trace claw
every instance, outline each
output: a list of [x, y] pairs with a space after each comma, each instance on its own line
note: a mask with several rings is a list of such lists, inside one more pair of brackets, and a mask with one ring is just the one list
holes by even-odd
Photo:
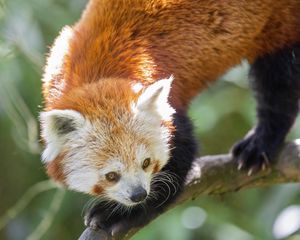
[[239, 160], [237, 169], [240, 171], [241, 170], [243, 166], [243, 162], [241, 160], [240, 162]]
[[266, 164], [264, 162], [262, 165], [262, 171], [265, 171], [266, 169]]
[[252, 167], [248, 172], [247, 175], [250, 176], [251, 176], [254, 170]]
[[264, 152], [263, 151], [262, 156], [267, 167], [268, 166], [270, 165], [270, 161], [266, 153]]
[[89, 222], [87, 218], [86, 216], [84, 219], [84, 224], [87, 228], [89, 224]]
[[95, 231], [99, 229], [99, 227], [96, 220], [92, 219], [89, 224], [89, 226], [92, 230], [96, 230]]

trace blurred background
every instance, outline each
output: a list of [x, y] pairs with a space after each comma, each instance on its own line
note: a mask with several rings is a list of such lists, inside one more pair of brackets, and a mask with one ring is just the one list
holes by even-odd
[[[82, 210], [90, 198], [82, 194], [59, 189], [46, 177], [39, 155], [41, 151], [37, 118], [42, 105], [41, 92], [41, 75], [45, 60], [45, 54], [60, 30], [65, 25], [74, 23], [79, 17], [87, 0], [0, 0], [0, 197], [0, 240], [77, 239], [83, 230]], [[300, 235], [296, 233], [300, 227], [300, 184], [287, 184], [264, 189], [255, 189], [214, 197], [201, 197], [166, 214], [136, 235], [135, 240], [169, 239], [174, 240], [210, 240], [300, 239]], [[247, 77], [249, 66], [245, 62], [228, 73], [216, 84], [195, 100], [190, 109], [190, 114], [196, 128], [195, 133], [201, 143], [202, 155], [226, 153], [233, 143], [243, 136], [255, 122], [255, 103], [248, 86]], [[300, 124], [299, 119], [289, 137], [291, 139], [299, 138]]]

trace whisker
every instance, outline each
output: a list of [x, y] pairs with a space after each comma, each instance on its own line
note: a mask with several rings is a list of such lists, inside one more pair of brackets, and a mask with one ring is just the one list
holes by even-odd
[[89, 209], [93, 208], [95, 205], [99, 204], [104, 201], [105, 201], [105, 197], [103, 196], [96, 196], [89, 200], [88, 201], [84, 206], [81, 213], [81, 216], [83, 216], [85, 212]]
[[155, 207], [157, 207], [157, 208], [164, 204], [169, 198], [171, 194], [171, 192], [169, 191], [171, 191], [169, 186], [168, 185], [168, 184], [163, 181], [161, 182], [165, 184], [166, 187], [167, 185], [168, 191], [168, 195], [165, 200], [166, 201], [164, 201]]
[[113, 214], [119, 210], [121, 206], [120, 205], [119, 203], [116, 203], [114, 207], [113, 208], [113, 209], [110, 213], [107, 218], [109, 219], [112, 215], [113, 217]]
[[160, 179], [166, 181], [170, 183], [174, 189], [173, 196], [174, 196], [180, 187], [178, 180], [182, 179], [175, 174], [175, 173], [167, 171], [163, 172], [160, 172], [153, 177], [155, 183], [157, 179]]

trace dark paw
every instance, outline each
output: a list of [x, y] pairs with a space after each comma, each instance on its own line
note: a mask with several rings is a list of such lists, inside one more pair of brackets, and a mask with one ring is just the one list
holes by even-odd
[[108, 239], [113, 236], [119, 235], [120, 234], [128, 229], [126, 215], [121, 214], [120, 211], [116, 211], [116, 207], [108, 207], [103, 204], [104, 205], [99, 205], [95, 206], [88, 211], [85, 216], [85, 225], [95, 231], [103, 231], [108, 235]]
[[235, 160], [236, 160], [237, 164], [239, 170], [246, 170], [249, 176], [262, 170], [266, 170], [269, 167], [270, 163], [276, 154], [278, 147], [276, 143], [276, 145], [272, 142], [266, 140], [262, 135], [252, 132], [242, 140], [234, 145], [232, 149], [232, 153]]

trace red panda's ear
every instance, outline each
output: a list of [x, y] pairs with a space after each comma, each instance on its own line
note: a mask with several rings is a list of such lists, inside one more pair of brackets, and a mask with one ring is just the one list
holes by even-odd
[[169, 120], [169, 119], [174, 112], [174, 110], [169, 104], [168, 99], [171, 88], [171, 85], [173, 80], [173, 76], [169, 77], [171, 78], [160, 80], [147, 87], [144, 91], [140, 96], [137, 102], [137, 109], [139, 112], [154, 113], [158, 114], [157, 113], [161, 116], [162, 120]]
[[83, 116], [79, 112], [72, 110], [50, 110], [52, 111], [42, 112], [40, 116], [42, 136], [46, 143], [46, 147], [43, 153], [42, 157], [44, 162], [49, 162], [56, 158], [60, 152], [66, 140], [67, 136], [68, 136], [84, 126], [85, 120]]

